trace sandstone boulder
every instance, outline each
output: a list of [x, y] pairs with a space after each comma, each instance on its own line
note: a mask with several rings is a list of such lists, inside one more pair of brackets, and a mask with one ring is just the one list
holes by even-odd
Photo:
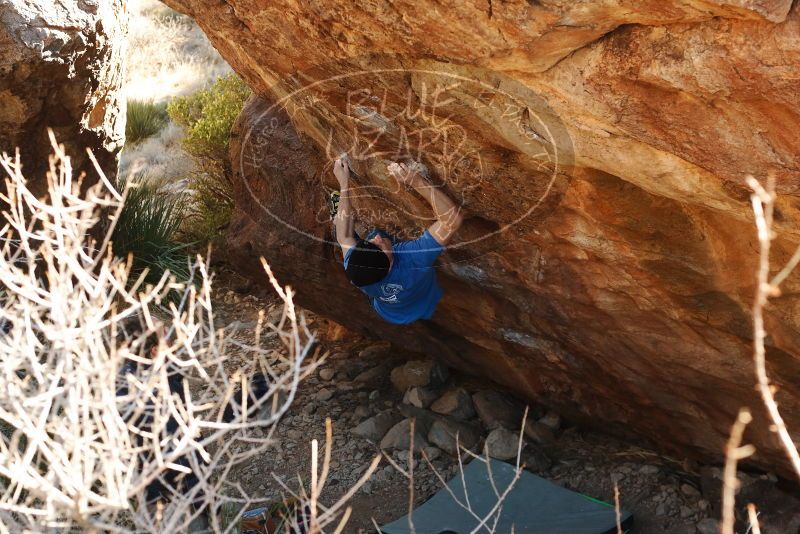
[[[249, 102], [234, 132], [236, 214], [229, 233], [230, 257], [256, 280], [264, 279], [257, 257], [264, 255], [283, 282], [295, 284], [298, 303], [358, 331], [377, 335], [411, 351], [438, 355], [451, 367], [494, 381], [526, 399], [543, 399], [563, 416], [621, 434], [636, 433], [666, 450], [718, 460], [739, 407], [760, 408], [751, 366], [751, 309], [757, 264], [751, 208], [744, 176], [775, 174], [778, 196], [773, 266], [784, 263], [800, 240], [800, 137], [794, 134], [800, 118], [800, 4], [786, 0], [599, 0], [591, 2], [452, 2], [445, 11], [436, 0], [391, 0], [384, 3], [255, 1], [230, 5], [192, 0], [166, 0], [195, 18], [224, 56], [262, 98]], [[400, 326], [383, 323], [343, 274], [326, 207], [327, 193], [336, 187], [329, 163], [344, 150], [351, 154], [359, 196], [355, 208], [364, 226], [379, 226], [408, 237], [418, 236], [431, 219], [427, 205], [413, 192], [395, 186], [384, 169], [390, 159], [419, 158], [428, 166], [432, 180], [460, 202], [466, 218], [456, 240], [439, 260], [439, 280], [446, 294], [431, 321]], [[795, 273], [767, 311], [770, 371], [780, 386], [779, 399], [789, 428], [800, 428], [800, 384], [796, 379], [800, 341], [800, 315], [795, 313], [800, 277]], [[759, 452], [748, 461], [784, 469], [789, 465], [763, 413], [757, 413], [747, 435]]]
[[105, 173], [113, 180], [116, 176], [118, 154], [123, 142], [125, 105], [121, 99], [122, 65], [125, 49], [127, 13], [122, 0], [74, 2], [70, 1], [56, 3], [40, 0], [12, 0], [0, 3], [0, 150], [12, 154], [19, 146], [25, 175], [30, 179], [35, 192], [45, 191], [44, 173], [52, 150], [47, 131], [51, 127], [58, 142], [64, 144], [76, 173], [86, 172], [89, 180], [96, 180], [97, 174], [87, 156], [86, 149], [91, 149]]

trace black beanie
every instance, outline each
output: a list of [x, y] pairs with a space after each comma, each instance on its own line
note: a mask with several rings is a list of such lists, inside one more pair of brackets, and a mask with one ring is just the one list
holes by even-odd
[[366, 286], [377, 282], [383, 279], [388, 274], [390, 267], [390, 262], [386, 253], [373, 243], [362, 240], [357, 243], [350, 253], [348, 263], [345, 270], [348, 277], [353, 284], [359, 287]]

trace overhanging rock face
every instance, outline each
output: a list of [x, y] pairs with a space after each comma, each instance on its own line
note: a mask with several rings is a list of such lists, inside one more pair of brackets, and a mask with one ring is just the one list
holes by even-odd
[[[169, 0], [170, 4], [194, 17], [226, 58], [261, 97], [250, 101], [234, 131], [237, 213], [229, 238], [232, 256], [258, 276], [257, 256], [264, 255], [284, 281], [294, 284], [301, 304], [351, 327], [362, 329], [413, 349], [440, 355], [455, 367], [486, 376], [525, 397], [540, 399], [562, 412], [619, 433], [632, 432], [678, 452], [719, 459], [737, 409], [748, 405], [760, 414], [751, 361], [751, 303], [754, 291], [757, 244], [744, 177], [776, 174], [779, 198], [773, 265], [785, 262], [799, 240], [800, 136], [796, 136], [800, 105], [800, 9], [789, 1], [440, 2], [429, 0], [370, 2], [229, 1]], [[330, 160], [345, 150], [354, 162], [357, 212], [364, 223], [413, 236], [431, 222], [429, 209], [412, 192], [396, 188], [384, 170], [388, 160], [419, 158], [430, 168], [433, 179], [463, 206], [467, 219], [456, 243], [440, 260], [439, 276], [446, 294], [432, 322], [399, 327], [382, 323], [345, 278], [331, 236], [324, 198], [334, 186]], [[793, 275], [768, 314], [770, 368], [789, 427], [800, 429], [799, 278]], [[758, 447], [757, 462], [785, 469], [787, 461], [761, 415], [746, 436]]]
[[52, 149], [47, 132], [48, 128], [53, 129], [58, 142], [64, 144], [76, 173], [86, 172], [90, 179], [96, 179], [96, 173], [86, 153], [86, 148], [91, 148], [102, 169], [112, 178], [116, 175], [118, 153], [121, 148], [124, 134], [124, 106], [120, 100], [120, 87], [123, 79], [122, 60], [125, 50], [127, 12], [123, 0], [97, 0], [54, 2], [47, 0], [8, 0], [0, 3], [0, 149], [11, 154], [19, 146], [25, 176], [39, 181], [32, 184], [36, 191], [45, 191], [44, 175]]

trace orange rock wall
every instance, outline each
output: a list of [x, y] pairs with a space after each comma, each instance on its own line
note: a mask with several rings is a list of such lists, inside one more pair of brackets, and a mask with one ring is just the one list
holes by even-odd
[[[744, 176], [776, 176], [779, 196], [773, 266], [780, 267], [800, 241], [798, 219], [800, 176], [800, 9], [787, 0], [671, 1], [480, 1], [390, 0], [367, 2], [233, 0], [227, 1], [167, 0], [196, 19], [218, 49], [261, 97], [252, 100], [239, 118], [232, 155], [238, 171], [236, 216], [229, 237], [231, 256], [257, 277], [257, 257], [264, 254], [284, 281], [294, 284], [301, 304], [351, 327], [368, 331], [409, 348], [441, 355], [453, 366], [482, 375], [574, 417], [612, 431], [640, 435], [671, 451], [719, 459], [734, 415], [744, 405], [759, 411], [751, 360], [751, 315], [758, 248]], [[432, 322], [398, 328], [381, 322], [344, 276], [326, 218], [325, 195], [335, 187], [329, 162], [344, 149], [350, 153], [361, 194], [355, 204], [363, 223], [413, 235], [429, 223], [430, 212], [416, 194], [395, 188], [384, 171], [387, 161], [410, 156], [426, 162], [435, 181], [462, 204], [467, 220], [457, 242], [440, 260], [440, 280], [447, 293]], [[783, 411], [791, 427], [800, 430], [799, 277], [793, 274], [769, 309], [769, 361]], [[786, 468], [786, 459], [761, 416], [746, 435], [758, 448], [757, 463]]]

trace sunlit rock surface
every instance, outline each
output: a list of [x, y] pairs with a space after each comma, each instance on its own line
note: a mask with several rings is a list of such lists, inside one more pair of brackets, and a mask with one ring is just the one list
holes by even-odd
[[[77, 173], [85, 171], [92, 179], [97, 177], [85, 150], [90, 147], [105, 173], [113, 177], [116, 173], [118, 153], [122, 146], [124, 131], [124, 104], [120, 99], [127, 13], [123, 0], [94, 0], [53, 2], [48, 0], [9, 0], [0, 3], [0, 150], [13, 154], [16, 147], [20, 148], [25, 175], [32, 177], [42, 176], [52, 150], [46, 129], [52, 128], [59, 142], [63, 143]], [[43, 179], [41, 185], [33, 184], [36, 190], [45, 191]]]
[[[800, 174], [800, 8], [789, 1], [438, 1], [329, 2], [168, 0], [169, 4], [194, 17], [224, 56], [262, 98], [251, 99], [234, 131], [237, 213], [228, 238], [231, 257], [260, 279], [258, 257], [264, 255], [282, 280], [294, 285], [300, 304], [350, 326], [413, 349], [439, 355], [454, 367], [490, 378], [527, 398], [540, 399], [562, 413], [616, 433], [642, 435], [667, 450], [718, 460], [738, 408], [749, 405], [758, 415], [745, 436], [759, 448], [755, 462], [786, 468], [786, 459], [769, 430], [753, 386], [751, 310], [758, 248], [744, 176], [776, 176], [779, 197], [772, 265], [781, 266], [800, 240], [798, 221]], [[359, 292], [347, 282], [332, 240], [325, 199], [334, 186], [330, 162], [342, 151], [350, 153], [359, 194], [355, 205], [365, 226], [380, 226], [412, 237], [430, 223], [430, 211], [415, 193], [395, 187], [384, 170], [390, 159], [421, 158], [434, 178], [463, 206], [467, 219], [456, 243], [440, 260], [439, 277], [446, 294], [432, 321], [399, 328], [380, 321]], [[770, 369], [789, 426], [800, 430], [799, 278], [792, 275], [768, 311]]]

